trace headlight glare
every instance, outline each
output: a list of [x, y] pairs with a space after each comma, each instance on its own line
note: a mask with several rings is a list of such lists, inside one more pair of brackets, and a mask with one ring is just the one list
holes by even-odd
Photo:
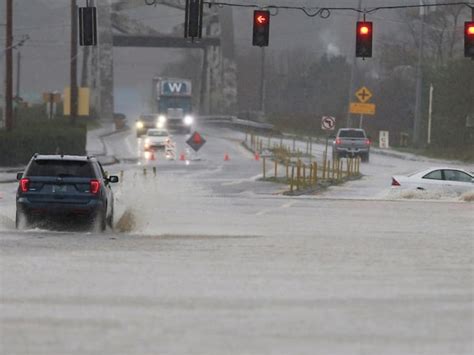
[[158, 123], [160, 123], [164, 124], [166, 121], [166, 116], [163, 115], [159, 115], [158, 118]]
[[184, 117], [184, 121], [185, 125], [189, 126], [193, 124], [194, 119], [191, 115], [187, 115]]

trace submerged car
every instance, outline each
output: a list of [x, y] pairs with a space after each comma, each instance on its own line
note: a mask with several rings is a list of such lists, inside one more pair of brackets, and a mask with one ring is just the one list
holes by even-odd
[[84, 222], [97, 231], [104, 231], [107, 224], [112, 227], [114, 214], [114, 201], [110, 183], [118, 182], [118, 176], [107, 176], [99, 162], [95, 158], [86, 156], [54, 155], [41, 155], [35, 154], [31, 159], [24, 172], [16, 174], [19, 182], [16, 198], [16, 227], [21, 230], [37, 225], [42, 226], [53, 221], [67, 224], [69, 223]]
[[392, 177], [392, 188], [399, 189], [413, 190], [430, 191], [435, 191], [454, 192], [460, 194], [474, 189], [474, 174], [461, 169], [446, 167], [433, 167], [407, 176], [397, 175]]
[[147, 149], [152, 149], [156, 148], [160, 149], [164, 149], [166, 146], [171, 140], [171, 136], [167, 130], [165, 129], [149, 129], [145, 137], [144, 142], [144, 148]]

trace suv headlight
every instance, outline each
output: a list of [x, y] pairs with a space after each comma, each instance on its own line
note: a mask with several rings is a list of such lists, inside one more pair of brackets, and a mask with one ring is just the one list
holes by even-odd
[[184, 124], [188, 126], [192, 125], [194, 121], [194, 118], [190, 115], [186, 115], [184, 118]]
[[164, 115], [159, 115], [158, 118], [158, 123], [160, 123], [164, 124], [166, 121], [166, 116]]
[[139, 121], [136, 123], [136, 127], [139, 129], [145, 128], [144, 127], [144, 126], [143, 122]]

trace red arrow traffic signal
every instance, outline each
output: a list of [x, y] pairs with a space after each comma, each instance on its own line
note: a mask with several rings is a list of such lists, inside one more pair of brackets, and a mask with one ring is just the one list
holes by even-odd
[[253, 40], [252, 44], [255, 46], [268, 46], [269, 42], [269, 35], [270, 15], [270, 11], [259, 10], [254, 11], [253, 32]]
[[256, 18], [258, 24], [265, 24], [267, 21], [267, 17], [260, 15]]

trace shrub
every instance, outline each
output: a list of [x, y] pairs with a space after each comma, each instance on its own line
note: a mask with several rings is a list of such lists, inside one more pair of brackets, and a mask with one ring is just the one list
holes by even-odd
[[47, 154], [55, 154], [59, 153], [68, 154], [81, 155], [85, 154], [87, 132], [85, 124], [79, 124], [71, 125], [67, 120], [61, 119], [49, 120], [39, 119], [37, 120], [27, 120], [18, 122], [16, 126], [12, 131], [0, 130], [0, 166], [13, 166], [26, 164], [34, 153]]

